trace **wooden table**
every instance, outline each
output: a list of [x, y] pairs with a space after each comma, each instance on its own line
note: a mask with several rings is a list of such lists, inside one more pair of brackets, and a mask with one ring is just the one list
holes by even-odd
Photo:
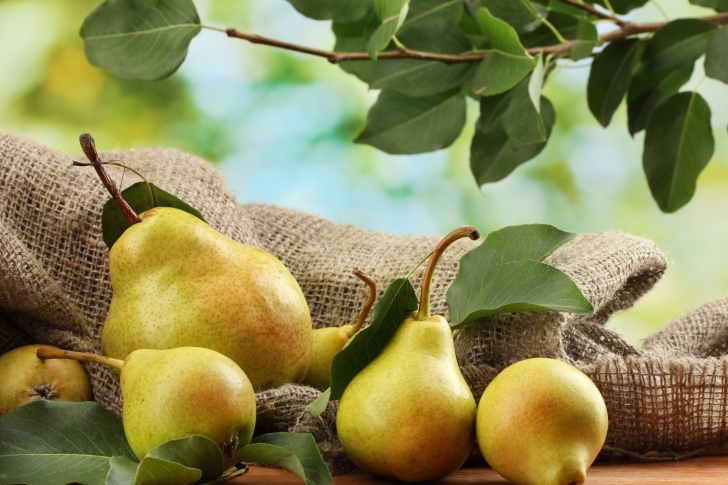
[[[728, 484], [728, 455], [715, 455], [687, 459], [678, 463], [673, 462], [653, 463], [629, 463], [621, 462], [597, 463], [590, 468], [587, 474], [586, 485], [631, 485], [640, 484], [671, 485]], [[253, 467], [244, 475], [225, 483], [240, 485], [300, 485], [302, 481], [291, 473], [280, 469]], [[469, 484], [490, 485], [510, 483], [488, 468], [465, 468], [436, 483], [443, 485], [459, 485]], [[370, 475], [357, 472], [334, 477], [334, 485], [370, 485], [393, 484], [398, 482], [379, 480]]]

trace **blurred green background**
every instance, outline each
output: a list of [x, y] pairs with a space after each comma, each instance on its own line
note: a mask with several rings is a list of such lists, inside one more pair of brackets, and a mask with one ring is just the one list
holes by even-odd
[[[393, 156], [350, 142], [364, 126], [367, 109], [377, 97], [365, 84], [324, 60], [247, 43], [205, 30], [192, 43], [187, 60], [176, 74], [162, 82], [150, 83], [120, 80], [87, 64], [78, 30], [85, 16], [98, 4], [97, 0], [0, 0], [0, 126], [70, 153], [78, 153], [77, 136], [85, 130], [93, 133], [101, 149], [166, 146], [184, 149], [217, 164], [240, 202], [266, 202], [310, 212], [336, 221], [394, 233], [443, 235], [461, 224], [471, 224], [486, 232], [508, 225], [539, 222], [578, 232], [624, 231], [654, 240], [668, 256], [671, 267], [655, 289], [633, 308], [616, 316], [609, 325], [634, 343], [691, 308], [728, 293], [728, 159], [725, 127], [728, 123], [728, 87], [708, 78], [699, 90], [711, 106], [717, 154], [700, 177], [696, 197], [677, 214], [663, 215], [651, 198], [641, 167], [643, 133], [633, 139], [627, 134], [624, 104], [608, 129], [602, 129], [587, 110], [585, 90], [589, 60], [562, 69], [549, 80], [544, 92], [555, 104], [558, 125], [544, 152], [501, 182], [478, 189], [469, 171], [469, 145], [478, 108], [473, 101], [469, 107], [469, 127], [451, 149], [417, 156]], [[285, 0], [196, 0], [203, 23], [255, 33], [295, 43], [329, 49], [334, 45], [329, 23], [309, 20], [296, 12]], [[681, 0], [657, 0], [670, 19], [712, 13]], [[629, 16], [633, 20], [658, 21], [665, 19], [654, 1]], [[703, 77], [701, 62], [684, 90], [696, 88]]]

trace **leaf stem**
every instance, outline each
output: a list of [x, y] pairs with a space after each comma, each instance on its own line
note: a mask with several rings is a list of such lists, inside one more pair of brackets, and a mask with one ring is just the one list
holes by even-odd
[[40, 348], [37, 352], [37, 357], [40, 359], [67, 359], [85, 362], [97, 363], [107, 365], [121, 370], [124, 364], [123, 360], [116, 359], [96, 354], [76, 352], [59, 349]]
[[[246, 40], [252, 43], [266, 45], [325, 58], [332, 64], [337, 64], [342, 62], [363, 61], [372, 60], [367, 52], [339, 52], [316, 49], [280, 41], [254, 34], [243, 33], [233, 28], [229, 28], [224, 30], [228, 37]], [[664, 26], [668, 22], [634, 23], [622, 20], [613, 15], [603, 13], [586, 4], [581, 4], [572, 0], [557, 0], [585, 10], [602, 19], [610, 19], [622, 28], [600, 35], [599, 40], [603, 42], [611, 42], [642, 33], [655, 32]], [[415, 50], [407, 48], [399, 48], [394, 50], [378, 52], [377, 60], [401, 59], [415, 59], [441, 62], [445, 64], [474, 63], [482, 61], [490, 53], [486, 52], [475, 54], [447, 54]], [[553, 45], [531, 47], [525, 50], [529, 55], [536, 55], [541, 52], [545, 54], [558, 54], [569, 52], [578, 41], [570, 40]], [[702, 20], [720, 25], [728, 25], [728, 11], [718, 14], [698, 18]]]
[[[107, 162], [100, 162], [101, 165], [110, 165], [120, 167], [133, 172], [140, 178], [143, 180], [147, 187], [153, 206], [157, 205], [156, 201], [151, 184], [146, 177], [136, 170], [122, 163], [118, 163], [114, 161]], [[94, 164], [84, 163], [74, 161], [73, 164], [75, 166], [89, 166]]]
[[438, 244], [432, 254], [424, 273], [421, 285], [421, 294], [418, 311], [415, 320], [422, 321], [430, 316], [430, 289], [436, 266], [445, 250], [455, 241], [464, 237], [468, 237], [472, 240], [476, 240], [480, 238], [480, 234], [478, 230], [470, 226], [463, 226], [446, 235]]
[[656, 8], [661, 14], [665, 20], [669, 22], [671, 20], [670, 19], [667, 13], [659, 3], [655, 0], [649, 0], [649, 3], [653, 4]]
[[116, 185], [104, 168], [97, 151], [93, 137], [88, 133], [84, 133], [79, 138], [80, 144], [83, 151], [95, 169], [102, 182], [111, 195], [115, 200], [128, 225], [128, 227], [141, 222], [140, 218], [123, 198]]
[[350, 338], [356, 334], [361, 328], [370, 312], [376, 298], [376, 282], [359, 268], [354, 268], [353, 273], [356, 277], [363, 281], [369, 288], [369, 295], [363, 307], [355, 324], [348, 333], [348, 337]]

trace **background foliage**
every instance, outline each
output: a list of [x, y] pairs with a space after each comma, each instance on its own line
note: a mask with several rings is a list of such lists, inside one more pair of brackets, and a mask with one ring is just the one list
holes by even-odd
[[[728, 185], [725, 132], [717, 133], [715, 156], [699, 179], [696, 197], [677, 214], [663, 215], [652, 200], [641, 166], [643, 134], [630, 139], [623, 103], [605, 131], [590, 114], [585, 93], [589, 69], [576, 64], [553, 73], [544, 90], [559, 117], [545, 151], [498, 184], [477, 188], [469, 168], [470, 143], [478, 109], [469, 105], [465, 130], [451, 149], [417, 156], [392, 156], [351, 142], [364, 128], [367, 109], [377, 98], [362, 82], [322, 60], [228, 39], [213, 32], [202, 32], [192, 44], [188, 58], [178, 73], [158, 84], [119, 80], [87, 64], [78, 32], [82, 19], [96, 6], [96, 1], [5, 0], [0, 3], [0, 108], [0, 127], [34, 137], [50, 145], [76, 154], [78, 133], [91, 130], [102, 149], [157, 145], [176, 146], [218, 163], [241, 201], [269, 202], [308, 211], [342, 222], [398, 233], [442, 234], [466, 222], [486, 232], [507, 225], [542, 222], [573, 231], [622, 230], [653, 239], [669, 256], [673, 264], [654, 292], [612, 323], [633, 341], [692, 307], [728, 292], [728, 255], [726, 251], [728, 202], [723, 195]], [[203, 21], [328, 50], [335, 40], [327, 24], [306, 19], [285, 1], [199, 0], [196, 4]], [[709, 78], [699, 90], [712, 108], [712, 126], [725, 128], [728, 118], [724, 85]], [[657, 0], [671, 19], [708, 14], [712, 11], [689, 5], [686, 0]], [[637, 21], [662, 21], [662, 15], [652, 2], [627, 17]], [[701, 61], [683, 90], [694, 89], [703, 75]]]

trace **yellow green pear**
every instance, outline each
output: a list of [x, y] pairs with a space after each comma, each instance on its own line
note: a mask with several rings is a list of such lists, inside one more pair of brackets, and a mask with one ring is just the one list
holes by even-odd
[[580, 485], [584, 483], [587, 469], [596, 458], [606, 439], [608, 424], [607, 408], [599, 390], [587, 376], [571, 365], [554, 359], [535, 358], [519, 362], [504, 369], [487, 387], [479, 403], [477, 415], [477, 437], [480, 450], [490, 466], [508, 480], [517, 485]]
[[287, 382], [300, 382], [308, 371], [312, 344], [312, 325], [308, 305], [296, 280], [278, 259], [266, 251], [234, 241], [191, 214], [171, 207], [156, 207], [137, 216], [121, 196], [102, 165], [89, 134], [81, 136], [82, 146], [109, 191], [114, 197], [129, 226], [113, 245], [109, 255], [109, 270], [113, 294], [102, 334], [102, 354], [121, 360], [136, 349], [166, 349], [186, 346], [205, 347], [221, 353], [235, 361], [247, 375], [256, 390], [272, 388]]
[[124, 361], [97, 355], [63, 351], [39, 350], [38, 357], [45, 359], [68, 358], [105, 364], [121, 370], [120, 382], [123, 399], [123, 426], [128, 443], [140, 460], [151, 450], [168, 441], [198, 435], [207, 437], [219, 445], [227, 467], [234, 465], [234, 449], [251, 441], [256, 419], [256, 406], [254, 390], [247, 376], [232, 360], [217, 352], [205, 348], [181, 347], [176, 349], [158, 350], [141, 349], [130, 353]]
[[343, 349], [346, 345], [361, 328], [369, 313], [376, 297], [376, 283], [360, 269], [355, 268], [352, 273], [369, 286], [369, 295], [361, 311], [356, 323], [352, 325], [344, 325], [340, 327], [332, 327], [320, 328], [313, 331], [313, 347], [310, 365], [307, 373], [302, 383], [322, 390], [324, 390], [331, 386], [331, 372], [333, 359], [337, 353]]
[[452, 332], [448, 323], [442, 316], [429, 316], [431, 282], [436, 264], [444, 250], [454, 241], [465, 236], [475, 239], [480, 236], [474, 228], [464, 227], [448, 235], [434, 251], [423, 277], [419, 310], [400, 325], [381, 353], [350, 382], [340, 399], [336, 422], [338, 435], [346, 454], [360, 469], [379, 476], [395, 478], [405, 482], [422, 482], [444, 478], [464, 464], [474, 447], [476, 406], [473, 396], [459, 369], [454, 348]]
[[38, 400], [70, 401], [75, 402], [88, 401], [92, 399], [91, 387], [85, 370], [78, 362], [71, 360], [62, 360], [44, 361], [38, 358], [36, 354], [40, 348], [57, 349], [57, 347], [36, 344], [24, 346], [13, 349], [0, 356], [0, 417], [24, 404]]

